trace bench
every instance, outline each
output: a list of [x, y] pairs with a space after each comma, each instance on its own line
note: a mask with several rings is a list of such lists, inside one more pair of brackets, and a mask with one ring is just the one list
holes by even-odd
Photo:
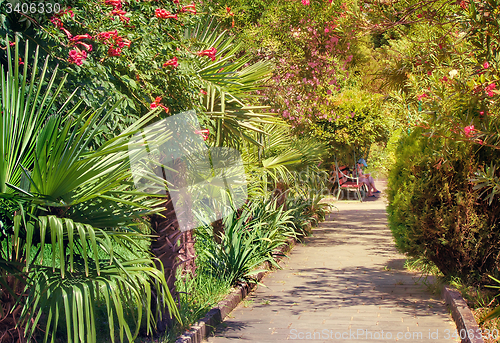
[[336, 166], [333, 177], [330, 181], [332, 181], [337, 184], [338, 188], [336, 197], [338, 200], [342, 190], [350, 191], [354, 191], [358, 195], [358, 199], [362, 202], [365, 194], [364, 184], [360, 183], [358, 177], [349, 176], [349, 168], [346, 166], [339, 166], [341, 167]]

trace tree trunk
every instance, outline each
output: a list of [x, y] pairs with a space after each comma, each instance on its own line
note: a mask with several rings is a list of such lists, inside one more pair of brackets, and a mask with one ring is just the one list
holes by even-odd
[[[178, 258], [180, 254], [181, 248], [179, 241], [182, 235], [173, 206], [172, 200], [168, 196], [168, 199], [164, 205], [165, 209], [161, 213], [164, 217], [157, 214], [151, 216], [151, 225], [152, 233], [158, 237], [151, 242], [151, 251], [154, 255], [163, 265], [165, 278], [170, 292], [175, 302], [179, 303], [179, 295], [175, 286], [177, 268], [181, 263]], [[162, 315], [162, 319], [157, 321], [157, 333], [164, 333], [167, 329], [172, 327], [173, 323], [172, 314], [166, 309]], [[155, 261], [157, 268], [161, 270], [161, 266], [158, 261]], [[157, 294], [153, 294], [155, 298]]]
[[277, 205], [277, 207], [284, 206], [283, 208], [286, 212], [287, 208], [286, 204], [287, 194], [287, 185], [282, 182], [277, 182], [276, 185], [273, 195], [274, 199], [276, 199]]
[[213, 228], [213, 238], [216, 243], [221, 244], [222, 240], [221, 236], [224, 232], [224, 230], [223, 219], [219, 219], [217, 220], [211, 224]]
[[[187, 270], [194, 274], [196, 269], [195, 262], [196, 253], [194, 247], [194, 239], [192, 229], [184, 232], [181, 231], [170, 193], [167, 192], [167, 197], [165, 202], [160, 206], [164, 208], [160, 213], [151, 216], [151, 225], [152, 233], [158, 237], [151, 244], [151, 251], [158, 260], [162, 263], [164, 270], [164, 275], [170, 292], [175, 302], [179, 304], [180, 299], [175, 285], [178, 266], [182, 266]], [[164, 333], [167, 329], [171, 329], [173, 325], [173, 315], [166, 309], [162, 315], [162, 319], [157, 321], [157, 333]], [[183, 175], [183, 169], [184, 165], [181, 160], [177, 160], [169, 166], [179, 171], [179, 175]], [[174, 183], [180, 188], [188, 186], [181, 178]], [[191, 209], [186, 203], [187, 207], [182, 209], [190, 215]], [[160, 263], [155, 261], [157, 268], [161, 268]], [[166, 179], [165, 172], [162, 170], [163, 178]], [[153, 294], [153, 302], [157, 295]]]

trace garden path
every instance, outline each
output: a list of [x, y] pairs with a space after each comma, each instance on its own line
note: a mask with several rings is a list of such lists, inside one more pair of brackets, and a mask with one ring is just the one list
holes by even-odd
[[390, 231], [387, 226], [384, 196], [361, 203], [353, 201], [334, 202], [337, 209], [330, 214], [326, 221], [313, 230], [314, 235], [306, 239], [305, 244], [299, 244], [289, 253], [289, 257], [282, 262], [283, 269], [269, 274], [262, 280], [266, 287], [260, 286], [232, 312], [208, 339], [208, 343], [222, 343], [239, 340], [258, 343], [296, 340], [322, 342], [458, 342], [452, 336], [456, 328], [443, 302], [424, 285], [427, 281], [403, 268], [405, 257], [396, 251]]

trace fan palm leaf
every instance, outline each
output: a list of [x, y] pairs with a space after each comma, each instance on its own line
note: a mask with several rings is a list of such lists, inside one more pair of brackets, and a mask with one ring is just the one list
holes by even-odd
[[249, 141], [255, 144], [259, 144], [249, 132], [263, 132], [260, 127], [262, 123], [273, 123], [276, 119], [272, 114], [260, 112], [267, 106], [259, 106], [251, 103], [251, 99], [257, 96], [256, 92], [262, 89], [265, 80], [270, 77], [272, 68], [270, 63], [261, 61], [252, 63], [253, 56], [248, 53], [243, 53], [243, 47], [241, 43], [236, 43], [227, 31], [220, 32], [214, 21], [207, 19], [195, 29], [187, 32], [188, 36], [197, 40], [203, 48], [215, 48], [219, 57], [213, 61], [209, 59], [200, 57], [198, 74], [207, 93], [202, 100], [205, 113], [211, 120], [216, 132], [216, 146], [238, 146], [241, 139]]
[[[38, 78], [36, 54], [32, 69], [27, 69], [28, 57], [27, 52], [22, 76], [18, 66], [9, 62], [7, 73], [1, 71], [2, 112], [0, 122], [0, 201], [12, 203], [10, 229], [13, 234], [1, 239], [2, 263], [17, 268], [25, 286], [25, 296], [18, 300], [23, 308], [20, 323], [25, 325], [24, 333], [29, 339], [35, 335], [39, 325], [46, 327], [44, 341], [53, 340], [64, 326], [68, 342], [97, 342], [96, 307], [104, 301], [111, 340], [115, 341], [115, 329], [120, 340], [132, 341], [137, 334], [145, 317], [148, 332], [152, 332], [152, 323], [161, 318], [162, 308], [167, 307], [174, 316], [178, 314], [159, 263], [150, 257], [147, 247], [149, 237], [135, 228], [141, 216], [154, 213], [153, 207], [164, 200], [152, 196], [140, 189], [134, 189], [128, 159], [143, 153], [141, 147], [129, 144], [129, 137], [156, 116], [157, 111], [152, 111], [118, 135], [95, 150], [90, 148], [92, 141], [102, 128], [114, 107], [106, 110], [106, 105], [95, 111], [88, 110], [77, 114], [79, 104], [64, 112], [66, 101], [56, 109], [56, 98], [64, 84], [64, 80], [53, 90], [57, 68], [44, 89], [40, 84], [44, 83], [47, 67], [47, 60]], [[18, 41], [13, 56], [7, 48], [9, 60], [18, 61]], [[159, 297], [152, 303], [151, 296], [153, 290]], [[32, 79], [27, 83], [29, 71]]]

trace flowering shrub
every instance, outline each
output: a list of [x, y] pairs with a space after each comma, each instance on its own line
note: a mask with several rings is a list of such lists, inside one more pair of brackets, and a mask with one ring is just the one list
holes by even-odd
[[[466, 3], [405, 1], [392, 8], [379, 8], [369, 14], [357, 15], [352, 11], [352, 19], [365, 23], [372, 33], [386, 38], [378, 51], [378, 59], [386, 61], [381, 74], [392, 88], [387, 97], [391, 109], [397, 114], [396, 119], [406, 129], [396, 152], [396, 161], [389, 179], [389, 213], [390, 225], [400, 250], [414, 256], [433, 261], [445, 275], [459, 275], [472, 282], [484, 282], [486, 273], [498, 273], [500, 262], [498, 249], [500, 238], [497, 233], [498, 221], [497, 216], [499, 203], [497, 198], [489, 197], [490, 203], [481, 200], [492, 191], [483, 185], [493, 186], [482, 178], [483, 186], [475, 186], [486, 166], [497, 163], [500, 157], [499, 144], [498, 63], [495, 55], [498, 51], [498, 39], [493, 32], [498, 29], [498, 16], [490, 16], [500, 4], [472, 1]], [[405, 19], [396, 23], [388, 18], [395, 15]], [[498, 172], [493, 172], [488, 178], [498, 177]], [[372, 19], [368, 24], [365, 15]]]
[[[274, 109], [283, 118], [299, 130], [304, 130], [317, 121], [324, 119], [331, 121], [337, 116], [332, 110], [333, 101], [336, 93], [340, 91], [349, 76], [348, 66], [353, 60], [353, 54], [349, 40], [353, 39], [350, 32], [346, 32], [340, 28], [340, 23], [344, 21], [340, 16], [343, 10], [341, 4], [313, 1], [286, 3], [277, 8], [275, 16], [262, 19], [261, 23], [270, 27], [270, 31], [264, 31], [260, 37], [264, 42], [270, 40], [273, 45], [270, 50], [264, 49], [258, 49], [259, 58], [272, 59], [276, 64], [276, 70], [267, 91], [263, 93], [264, 98]], [[276, 41], [280, 42], [276, 48]]]
[[196, 71], [204, 62], [198, 57], [205, 56], [214, 62], [218, 59], [216, 49], [192, 38], [185, 38], [185, 31], [193, 28], [200, 23], [197, 7], [199, 3], [161, 0], [152, 2], [111, 0], [101, 1], [94, 0], [88, 1], [71, 1], [71, 7], [64, 7], [60, 13], [37, 17], [36, 33], [26, 31], [24, 32], [49, 47], [48, 52], [59, 61], [63, 70], [70, 74], [69, 83], [79, 87], [80, 97], [89, 105], [97, 106], [111, 96], [115, 102], [119, 99], [124, 99], [119, 109], [124, 115], [114, 114], [108, 124], [109, 130], [114, 131], [124, 128], [134, 115], [138, 116], [147, 112], [158, 96], [162, 98], [162, 105], [167, 109], [162, 114], [179, 112], [189, 108], [201, 110], [200, 89], [204, 88], [203, 83]]

